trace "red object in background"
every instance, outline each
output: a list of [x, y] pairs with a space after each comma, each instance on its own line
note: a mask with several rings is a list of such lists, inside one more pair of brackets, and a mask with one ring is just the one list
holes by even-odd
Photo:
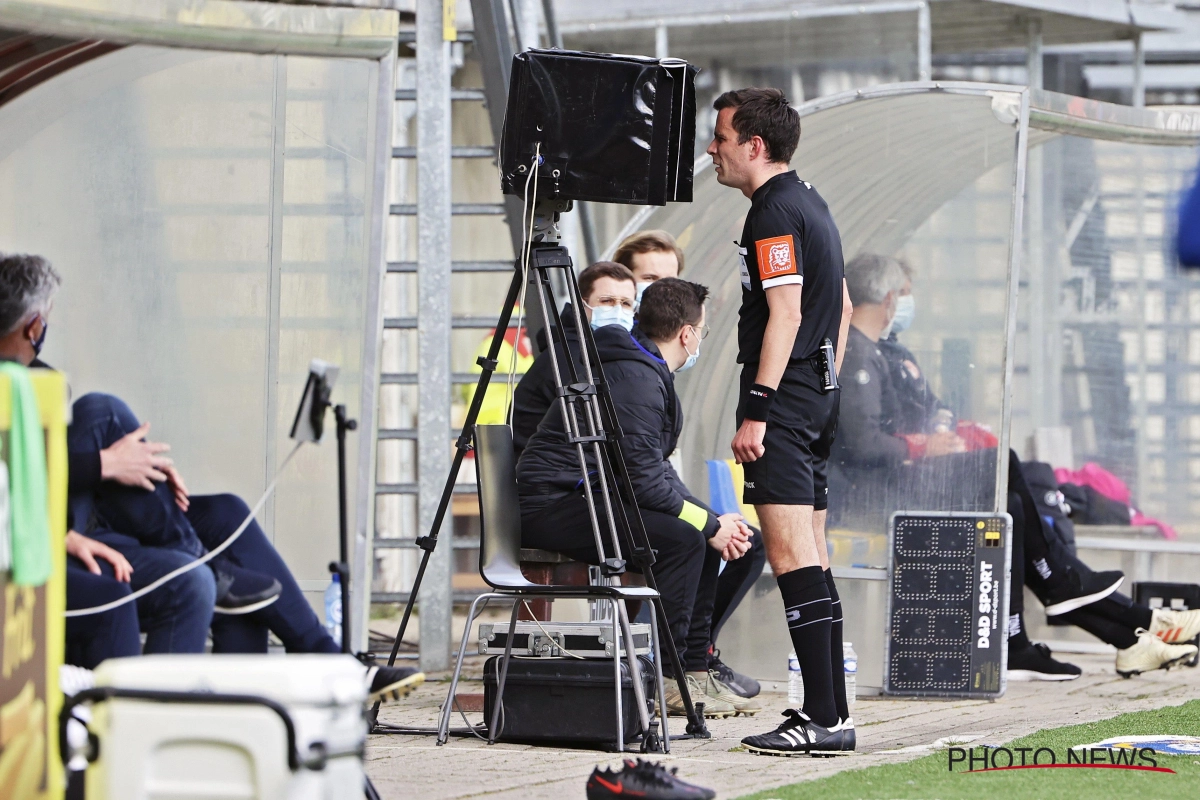
[[994, 435], [989, 427], [978, 423], [967, 421], [958, 421], [956, 433], [966, 444], [967, 451], [998, 448], [999, 439]]

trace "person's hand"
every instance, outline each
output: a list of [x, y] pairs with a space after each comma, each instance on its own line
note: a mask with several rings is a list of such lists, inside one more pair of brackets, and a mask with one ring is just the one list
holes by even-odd
[[190, 505], [189, 492], [178, 470], [172, 466], [163, 467], [163, 470], [167, 476], [168, 482], [173, 492], [175, 501], [177, 505], [182, 511], [186, 512]]
[[170, 450], [169, 444], [143, 441], [151, 423], [144, 423], [141, 427], [118, 440], [114, 444], [100, 452], [102, 478], [126, 485], [153, 491], [155, 482], [162, 482], [168, 479], [164, 469], [173, 465], [172, 460], [160, 454]]
[[745, 524], [742, 515], [735, 512], [718, 516], [720, 527], [717, 534], [709, 541], [709, 545], [721, 552], [723, 559], [727, 561], [736, 559], [749, 550], [749, 538], [752, 533]]
[[956, 434], [948, 431], [929, 434], [926, 442], [924, 455], [928, 457], [945, 455], [955, 453], [961, 453], [966, 451], [966, 441]]
[[99, 575], [103, 573], [95, 559], [100, 558], [109, 562], [113, 568], [115, 578], [119, 581], [126, 582], [130, 581], [133, 568], [126, 558], [118, 551], [100, 542], [82, 535], [72, 530], [68, 532], [65, 540], [66, 550], [68, 554], [82, 561], [91, 573]]
[[755, 461], [765, 453], [763, 442], [765, 434], [766, 423], [762, 421], [751, 420], [747, 419], [740, 426], [732, 442], [731, 447], [738, 464]]

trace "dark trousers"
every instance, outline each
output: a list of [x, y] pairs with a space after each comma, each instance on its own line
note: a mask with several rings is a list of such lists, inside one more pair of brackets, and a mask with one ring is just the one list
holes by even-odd
[[[1037, 587], [1039, 578], [1034, 564], [1038, 559], [1051, 557], [1042, 521], [1014, 456], [1010, 460], [1008, 511], [1013, 518], [1014, 527], [1011, 574], [1010, 615], [1023, 614], [1024, 586]], [[1149, 628], [1151, 621], [1151, 609], [1136, 604], [1128, 597], [1119, 593], [1114, 593], [1106, 598], [1060, 616], [1061, 620], [1084, 630], [1101, 640], [1119, 649], [1130, 647], [1137, 642], [1136, 628]], [[1064, 565], [1054, 564], [1053, 568], [1062, 569]]]
[[[212, 624], [213, 651], [219, 653], [266, 653], [268, 629], [278, 637], [289, 653], [336, 653], [340, 650], [312, 609], [286, 564], [269, 541], [256, 521], [252, 520], [248, 527], [221, 556], [242, 567], [270, 575], [280, 582], [283, 590], [276, 602], [259, 611], [244, 615], [215, 615]], [[249, 514], [249, 507], [240, 497], [229, 494], [192, 497], [187, 517], [205, 547], [211, 551], [227, 539]]]
[[[131, 602], [109, 611], [83, 617], [67, 618], [66, 623], [66, 639], [65, 662], [91, 670], [108, 658], [140, 655], [141, 650], [137, 604]], [[67, 610], [74, 610], [102, 605], [128, 596], [132, 590], [128, 584], [116, 580], [108, 563], [102, 560], [98, 561], [104, 574], [94, 575], [80, 561], [68, 556], [66, 580]]]
[[[248, 615], [212, 617], [216, 581], [209, 566], [198, 567], [137, 601], [144, 631], [147, 613], [158, 618], [168, 612], [185, 617], [179, 624], [186, 632], [169, 641], [170, 650], [152, 649], [148, 640], [146, 652], [202, 652], [211, 621], [215, 652], [266, 652], [268, 630], [275, 632], [290, 652], [339, 652], [336, 646], [312, 610], [287, 567], [254, 520], [233, 545], [210, 564], [224, 560], [278, 579], [284, 591], [273, 605]], [[121, 551], [134, 567], [133, 585], [135, 589], [215, 548], [235, 530], [250, 512], [246, 504], [235, 495], [192, 496], [188, 512], [181, 511], [168, 484], [160, 482], [153, 491], [105, 483], [96, 492], [70, 498], [76, 526], [84, 519], [97, 528], [88, 534]], [[113, 396], [93, 393], [83, 396], [73, 404], [73, 421], [68, 434], [68, 448], [73, 452], [100, 451], [139, 427], [139, 420], [122, 400]]]
[[712, 615], [710, 640], [715, 644], [722, 628], [761, 575], [766, 563], [766, 550], [761, 531], [752, 527], [754, 534], [751, 540], [751, 549], [740, 558], [726, 563], [717, 580]]
[[[704, 652], [707, 648], [708, 631], [704, 630], [699, 654], [691, 654], [692, 639], [689, 634], [693, 620], [711, 619], [719, 556], [706, 542], [701, 532], [686, 522], [662, 512], [641, 509], [641, 515], [656, 559], [652, 571], [661, 597], [670, 633], [686, 671], [698, 660], [697, 670], [704, 669]], [[579, 491], [540, 509], [522, 509], [522, 546], [558, 552], [586, 563], [599, 564], [599, 559], [583, 493]], [[611, 556], [611, 537], [601, 513], [602, 538], [606, 549]], [[706, 568], [711, 575], [709, 591], [697, 592]], [[629, 552], [622, 552], [628, 560]], [[717, 558], [708, 557], [706, 551]]]

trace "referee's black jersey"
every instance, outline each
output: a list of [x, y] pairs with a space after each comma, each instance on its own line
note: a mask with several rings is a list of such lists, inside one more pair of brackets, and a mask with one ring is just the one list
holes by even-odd
[[809, 358], [818, 354], [822, 341], [829, 337], [836, 347], [842, 311], [844, 267], [840, 235], [826, 204], [812, 185], [799, 179], [794, 170], [773, 177], [755, 191], [739, 245], [742, 295], [738, 333], [739, 348], [738, 363], [758, 363], [769, 312], [765, 289], [788, 284], [802, 284], [802, 319], [791, 354], [793, 359]]

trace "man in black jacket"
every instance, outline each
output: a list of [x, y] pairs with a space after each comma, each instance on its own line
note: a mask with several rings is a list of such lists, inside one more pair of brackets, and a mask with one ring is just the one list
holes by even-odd
[[[618, 325], [626, 331], [631, 330], [634, 322], [635, 282], [633, 273], [626, 267], [616, 262], [600, 261], [584, 269], [577, 278], [583, 304], [584, 317], [594, 330], [607, 325]], [[519, 456], [547, 412], [557, 401], [551, 353], [545, 346], [530, 368], [521, 378], [513, 394], [513, 432], [515, 453]], [[565, 334], [572, 356], [580, 353], [573, 307], [568, 303], [561, 311]], [[561, 342], [555, 342], [562, 384], [567, 385], [573, 382], [567, 363], [568, 353]], [[576, 358], [576, 374], [581, 381], [584, 374], [582, 362]]]
[[[672, 636], [682, 660], [691, 695], [704, 696], [707, 716], [755, 712], [758, 707], [730, 692], [709, 672], [707, 662], [708, 628], [720, 559], [738, 559], [748, 550], [751, 532], [738, 513], [718, 516], [691, 495], [667, 459], [676, 446], [683, 422], [672, 373], [692, 366], [698, 357], [704, 330], [705, 287], [673, 278], [652, 283], [643, 296], [638, 327], [631, 332], [616, 324], [596, 329], [596, 344], [623, 434], [622, 447], [640, 512], [656, 556], [654, 570]], [[517, 473], [522, 509], [523, 545], [562, 553], [590, 563], [600, 562], [586, 505], [575, 447], [568, 443], [559, 405], [550, 408], [519, 459]], [[682, 712], [677, 684], [668, 690], [669, 712]], [[612, 540], [603, 519], [601, 535], [606, 543]]]

